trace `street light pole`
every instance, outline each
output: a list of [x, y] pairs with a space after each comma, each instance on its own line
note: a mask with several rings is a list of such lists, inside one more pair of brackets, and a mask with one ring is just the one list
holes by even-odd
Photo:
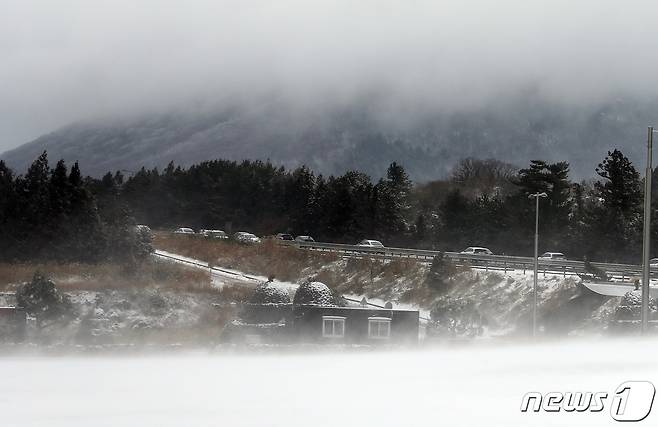
[[547, 194], [544, 192], [541, 193], [537, 192], [528, 196], [530, 199], [534, 197], [536, 202], [535, 234], [534, 249], [534, 266], [533, 289], [533, 302], [532, 325], [532, 335], [534, 339], [536, 337], [537, 321], [537, 298], [538, 264], [538, 252], [539, 230], [539, 198], [546, 198]]
[[649, 306], [650, 262], [650, 251], [651, 197], [652, 163], [652, 150], [654, 127], [648, 127], [647, 142], [647, 162], [645, 174], [644, 205], [643, 242], [643, 264], [641, 316], [641, 328], [642, 334], [646, 334], [648, 330]]

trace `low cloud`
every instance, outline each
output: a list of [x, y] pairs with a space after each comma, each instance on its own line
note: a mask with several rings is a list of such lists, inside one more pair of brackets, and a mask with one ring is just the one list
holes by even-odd
[[162, 0], [95, 2], [82, 0], [0, 0], [0, 152], [69, 122], [99, 115], [128, 114], [176, 107], [242, 101], [259, 102], [275, 95], [301, 107], [346, 105], [373, 98], [382, 111], [412, 115], [440, 110], [463, 110], [493, 103], [523, 90], [562, 103], [593, 103], [618, 94], [656, 96], [655, 77], [658, 67], [658, 55], [654, 54], [658, 31], [654, 17], [658, 6], [648, 1], [558, 1], [514, 0], [417, 1], [281, 0], [168, 1]]

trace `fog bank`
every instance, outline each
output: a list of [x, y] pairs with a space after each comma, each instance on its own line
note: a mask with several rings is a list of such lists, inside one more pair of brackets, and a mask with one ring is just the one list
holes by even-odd
[[416, 116], [446, 110], [465, 110], [496, 102], [523, 91], [563, 103], [593, 103], [617, 95], [655, 94], [654, 79], [658, 62], [653, 52], [658, 32], [654, 17], [658, 6], [648, 1], [539, 1], [505, 0], [493, 3], [482, 0], [452, 1], [318, 1], [284, 0], [222, 1], [194, 0], [184, 3], [162, 0], [98, 2], [67, 0], [55, 3], [44, 0], [2, 0], [0, 18], [0, 151], [8, 149], [72, 121], [101, 115], [128, 114], [186, 106], [198, 107], [235, 102], [261, 103], [273, 97], [282, 98], [299, 108], [337, 106], [370, 100], [385, 114]]

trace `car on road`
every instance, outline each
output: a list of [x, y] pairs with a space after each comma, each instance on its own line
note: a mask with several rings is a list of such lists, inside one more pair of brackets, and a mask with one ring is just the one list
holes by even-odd
[[546, 252], [539, 256], [538, 259], [545, 260], [566, 260], [566, 258], [564, 254], [559, 252]]
[[306, 235], [300, 235], [295, 238], [295, 241], [300, 242], [315, 242], [314, 238], [310, 236]]
[[249, 244], [253, 244], [260, 243], [261, 241], [262, 240], [255, 235], [251, 233], [245, 232], [238, 232], [233, 235], [234, 240], [235, 240], [240, 243]]
[[653, 258], [651, 259], [650, 260], [650, 267], [658, 267], [658, 258]]
[[379, 248], [383, 248], [385, 247], [380, 241], [376, 240], [370, 240], [366, 239], [361, 241], [356, 245], [359, 246], [366, 247]]
[[286, 233], [280, 233], [276, 235], [276, 239], [280, 240], [289, 241], [294, 241], [294, 237], [290, 234]]
[[468, 247], [459, 253], [461, 253], [461, 254], [482, 255], [493, 255], [492, 251], [487, 248], [483, 247]]
[[195, 234], [194, 230], [191, 228], [185, 227], [181, 227], [174, 230], [173, 234], [187, 234], [191, 235]]
[[200, 234], [209, 239], [225, 240], [229, 238], [227, 234], [222, 230], [208, 230], [204, 229], [199, 231]]
[[[385, 246], [379, 241], [377, 240], [365, 239], [360, 241], [360, 242], [356, 245], [360, 247], [373, 248], [375, 249], [380, 248], [385, 248]], [[384, 255], [386, 253], [383, 251], [377, 251], [375, 253]]]

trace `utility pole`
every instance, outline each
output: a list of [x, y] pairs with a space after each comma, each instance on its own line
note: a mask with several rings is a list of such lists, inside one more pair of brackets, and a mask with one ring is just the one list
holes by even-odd
[[648, 127], [647, 140], [647, 162], [645, 174], [644, 209], [643, 238], [643, 269], [642, 292], [641, 319], [641, 328], [642, 334], [646, 334], [648, 330], [649, 307], [650, 263], [650, 251], [651, 199], [652, 163], [652, 150], [654, 127]]
[[539, 229], [539, 198], [546, 198], [547, 194], [545, 192], [539, 193], [540, 192], [528, 195], [531, 200], [534, 197], [536, 201], [535, 235], [534, 246], [534, 266], [533, 289], [533, 302], [532, 325], [532, 335], [534, 339], [536, 337], [537, 323], [537, 291], [538, 283], [537, 285], [538, 277], [538, 251]]

